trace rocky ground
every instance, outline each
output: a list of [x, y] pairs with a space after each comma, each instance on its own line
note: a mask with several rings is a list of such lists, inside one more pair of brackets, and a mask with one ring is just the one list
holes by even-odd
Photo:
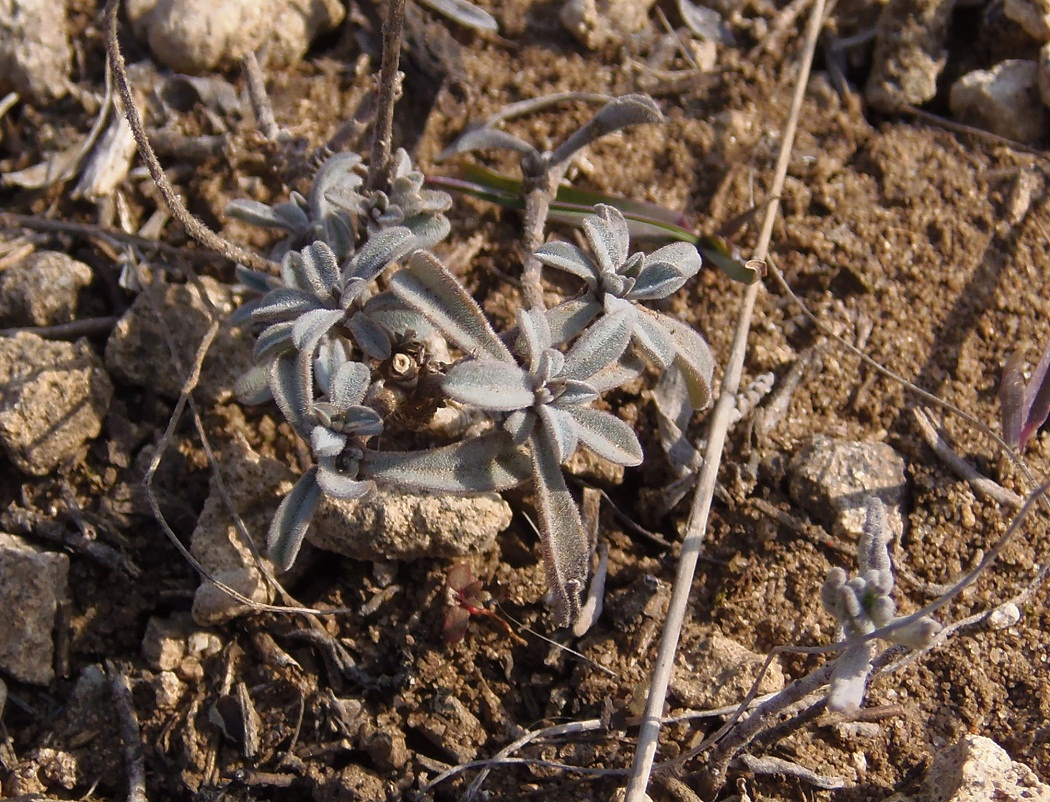
[[[634, 424], [648, 456], [643, 466], [615, 472], [593, 462], [573, 466], [580, 479], [603, 490], [599, 536], [610, 556], [604, 615], [582, 638], [553, 629], [527, 493], [463, 500], [383, 496], [354, 510], [322, 509], [316, 542], [283, 580], [297, 603], [340, 613], [313, 617], [254, 611], [201, 580], [160, 528], [142, 484], [148, 473], [170, 531], [218, 578], [255, 602], [277, 602], [229, 518], [223, 488], [253, 534], [264, 532], [279, 499], [303, 468], [303, 450], [274, 407], [242, 407], [231, 386], [250, 360], [251, 342], [224, 319], [242, 301], [230, 264], [192, 244], [164, 207], [108, 97], [101, 10], [87, 0], [71, 0], [63, 17], [55, 3], [0, 5], [0, 96], [0, 224], [0, 690], [0, 793], [5, 797], [120, 800], [140, 781], [149, 799], [461, 799], [478, 770], [427, 787], [445, 768], [494, 755], [528, 730], [569, 722], [592, 722], [576, 734], [537, 741], [513, 753], [534, 762], [493, 767], [480, 788], [490, 799], [610, 799], [622, 784], [674, 573], [689, 502], [664, 509], [673, 472], [660, 452], [651, 380], [615, 394], [616, 412]], [[1000, 374], [1017, 350], [1031, 370], [1050, 338], [1046, 141], [1050, 130], [1050, 9], [1033, 0], [969, 2], [839, 2], [827, 20], [772, 238], [772, 258], [822, 323], [885, 366], [998, 430]], [[740, 421], [732, 428], [667, 709], [676, 716], [738, 702], [769, 649], [832, 642], [835, 622], [822, 610], [819, 591], [830, 566], [852, 569], [864, 496], [875, 492], [888, 504], [899, 609], [910, 613], [935, 598], [1001, 539], [1030, 485], [990, 439], [951, 415], [942, 424], [956, 452], [1007, 492], [993, 499], [956, 474], [931, 448], [915, 416], [918, 399], [821, 333], [771, 280], [759, 295], [745, 369]], [[436, 157], [466, 126], [520, 100], [558, 92], [651, 93], [668, 123], [629, 129], [588, 149], [569, 174], [575, 185], [680, 209], [703, 231], [724, 231], [745, 256], [754, 244], [793, 90], [809, 3], [712, 2], [711, 8], [633, 0], [554, 2], [478, 2], [496, 18], [498, 33], [473, 31], [417, 5], [408, 6], [404, 96], [397, 110], [396, 137], [431, 175], [456, 169]], [[773, 733], [750, 751], [786, 763], [734, 763], [719, 799], [1050, 799], [1050, 684], [1046, 587], [1030, 584], [1050, 555], [1044, 514], [1036, 513], [977, 584], [935, 614], [942, 624], [973, 619], [927, 651], [874, 677], [865, 707], [853, 718], [822, 713]], [[353, 116], [378, 64], [380, 7], [370, 2], [128, 2], [119, 29], [139, 105], [166, 170], [194, 213], [229, 239], [264, 251], [272, 240], [223, 214], [233, 198], [274, 202], [305, 186], [307, 158]], [[500, 327], [520, 303], [517, 213], [458, 197], [442, 252]], [[721, 363], [728, 355], [743, 287], [707, 268], [666, 307], [704, 333]], [[466, 563], [510, 626], [474, 615], [462, 642], [448, 644], [449, 568]], [[578, 100], [509, 121], [505, 128], [545, 150], [594, 112]], [[258, 49], [281, 140], [266, 140], [245, 98], [238, 62]], [[665, 728], [658, 761], [682, 755], [725, 719], [693, 715]], [[702, 757], [654, 779], [653, 799], [694, 800], [705, 776]], [[189, 365], [203, 336], [215, 334], [190, 411], [164, 436]], [[772, 691], [822, 665], [823, 655], [780, 655], [760, 690]], [[1050, 469], [1050, 438], [1036, 434], [1023, 456], [1036, 478]], [[134, 712], [143, 746], [140, 760], [125, 751]], [[704, 437], [705, 415], [696, 416], [688, 434]], [[513, 157], [483, 162], [511, 174]]]

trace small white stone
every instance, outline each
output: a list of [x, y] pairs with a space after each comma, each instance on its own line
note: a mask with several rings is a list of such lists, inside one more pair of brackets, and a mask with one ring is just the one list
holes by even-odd
[[154, 691], [156, 704], [159, 709], [166, 710], [174, 708], [180, 701], [184, 692], [184, 685], [173, 671], [161, 671], [154, 679], [152, 684]]
[[990, 628], [994, 630], [999, 630], [1008, 628], [1016, 624], [1021, 619], [1021, 611], [1014, 603], [1006, 603], [992, 611], [987, 618], [987, 622]]

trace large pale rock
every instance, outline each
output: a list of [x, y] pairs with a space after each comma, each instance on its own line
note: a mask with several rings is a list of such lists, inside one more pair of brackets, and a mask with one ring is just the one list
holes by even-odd
[[340, 0], [126, 0], [126, 10], [136, 36], [147, 41], [155, 57], [167, 66], [178, 71], [193, 74], [234, 66], [248, 53], [265, 48], [268, 66], [276, 67], [288, 65], [302, 58], [314, 37], [337, 26], [345, 16], [345, 10]]
[[0, 0], [0, 94], [13, 90], [34, 103], [43, 104], [67, 94], [72, 62], [72, 57], [66, 3], [59, 0]]
[[920, 105], [933, 98], [937, 91], [937, 80], [947, 61], [946, 44], [955, 0], [889, 0], [883, 10], [878, 23], [872, 68], [865, 90], [866, 98], [874, 108], [891, 113], [904, 105]]
[[[170, 333], [183, 370], [188, 371], [194, 361], [198, 347], [211, 323], [207, 308], [195, 286], [186, 284], [168, 284], [158, 281], [144, 289], [114, 327], [105, 347], [106, 365], [115, 378], [143, 387], [172, 398], [180, 394], [184, 380], [173, 364], [166, 337]], [[211, 401], [225, 401], [232, 396], [235, 382], [252, 364], [252, 344], [249, 336], [228, 324], [228, 317], [234, 306], [230, 288], [208, 277], [199, 280], [223, 321], [204, 361], [197, 390], [199, 396]]]
[[[670, 685], [670, 691], [679, 702], [695, 709], [712, 709], [739, 703], [746, 697], [766, 657], [753, 652], [737, 642], [717, 633], [713, 633], [693, 647], [680, 650]], [[759, 685], [759, 694], [776, 692], [784, 688], [784, 676], [778, 661], [773, 660]]]
[[467, 497], [406, 493], [381, 489], [366, 499], [349, 501], [324, 499], [314, 517], [314, 523], [307, 532], [307, 540], [317, 547], [360, 560], [412, 560], [422, 558], [449, 558], [484, 550], [491, 546], [497, 534], [510, 525], [511, 509], [496, 493]]
[[0, 618], [0, 668], [20, 681], [46, 686], [54, 679], [53, 660], [53, 633], [58, 606], [66, 599], [69, 564], [68, 555], [45, 551], [14, 535], [0, 533], [0, 608], [6, 612]]
[[7, 327], [22, 326], [45, 326], [66, 323], [74, 319], [79, 291], [90, 283], [93, 275], [90, 267], [58, 251], [38, 251], [0, 273], [0, 324]]
[[112, 397], [112, 385], [100, 361], [85, 339], [75, 343], [47, 341], [33, 334], [22, 332], [13, 337], [0, 337], [0, 440], [13, 463], [22, 471], [36, 475], [45, 475], [78, 451], [82, 444], [98, 435]]
[[789, 463], [789, 490], [793, 499], [814, 518], [831, 527], [834, 533], [841, 537], [858, 538], [862, 532], [866, 516], [866, 498], [874, 494], [885, 504], [888, 529], [898, 539], [903, 531], [902, 507], [906, 490], [905, 462], [902, 456], [887, 444], [840, 440], [817, 434], [807, 440]]
[[967, 735], [959, 742], [938, 754], [927, 772], [917, 799], [921, 802], [987, 802], [994, 800], [1009, 802], [1050, 802], [1050, 786], [1040, 781], [1039, 777], [1025, 764], [1013, 761], [1007, 752], [989, 738], [979, 736]]
[[999, 63], [989, 70], [976, 70], [966, 74], [953, 84], [950, 94], [950, 107], [953, 115], [962, 122], [982, 128], [1000, 136], [1027, 144], [1037, 144], [1050, 134], [1050, 111], [1041, 102], [1038, 85], [1038, 64], [1034, 61], [1011, 59]]
[[[254, 602], [267, 603], [273, 601], [273, 591], [258, 568], [250, 548], [241, 537], [221, 497], [216, 481], [213, 476], [209, 494], [192, 536], [191, 551], [213, 578], [234, 589]], [[261, 456], [242, 443], [233, 443], [220, 457], [220, 469], [228, 494], [250, 533], [262, 541], [282, 497], [292, 486], [293, 473], [281, 463]], [[248, 611], [249, 607], [229, 595], [212, 582], [204, 580], [195, 593], [192, 613], [194, 620], [201, 625], [221, 623]], [[263, 556], [264, 564], [272, 571], [274, 566]]]

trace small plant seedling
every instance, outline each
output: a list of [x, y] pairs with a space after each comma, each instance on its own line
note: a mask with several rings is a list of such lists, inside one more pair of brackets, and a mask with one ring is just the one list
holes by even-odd
[[451, 646], [461, 642], [465, 637], [471, 616], [484, 616], [502, 628], [511, 639], [520, 645], [526, 645], [526, 641], [517, 634], [506, 620], [496, 611], [489, 606], [492, 602], [491, 595], [485, 590], [482, 582], [474, 576], [471, 566], [466, 562], [454, 564], [448, 571], [446, 582], [446, 609], [443, 631], [445, 645]]
[[928, 615], [894, 628], [896, 607], [891, 595], [895, 583], [888, 547], [891, 538], [887, 528], [884, 505], [876, 496], [870, 496], [867, 501], [865, 525], [857, 547], [858, 575], [849, 579], [845, 570], [836, 566], [830, 570], [821, 591], [823, 606], [837, 619], [841, 638], [848, 644], [835, 662], [828, 694], [828, 709], [833, 712], [853, 712], [860, 708], [864, 699], [867, 679], [872, 667], [872, 640], [868, 637], [878, 629], [887, 628], [885, 638], [896, 644], [915, 649], [927, 647], [942, 627]]
[[[596, 400], [639, 375], [647, 364], [682, 374], [692, 408], [701, 409], [710, 402], [714, 360], [704, 338], [688, 326], [648, 306], [677, 292], [702, 266], [695, 245], [679, 240], [648, 253], [631, 250], [629, 222], [617, 208], [600, 204], [580, 220], [588, 250], [560, 241], [537, 241], [525, 262], [525, 283], [533, 286], [512, 330], [499, 334], [462, 284], [428, 248], [449, 234], [449, 195], [426, 187], [404, 150], [395, 153], [387, 187], [370, 190], [363, 158], [350, 152], [335, 155], [319, 170], [310, 193], [272, 207], [241, 200], [229, 212], [251, 223], [283, 229], [289, 234], [272, 252], [281, 265], [278, 277], [240, 267], [241, 282], [261, 295], [238, 311], [237, 320], [256, 329], [255, 366], [238, 382], [238, 394], [244, 403], [273, 401], [310, 448], [313, 462], [279, 506], [268, 535], [268, 552], [282, 570], [292, 565], [321, 499], [358, 500], [380, 485], [405, 491], [467, 494], [506, 490], [531, 479], [537, 505], [543, 554], [558, 626], [570, 626], [579, 616], [593, 548], [561, 469], [581, 445], [610, 462], [632, 467], [643, 462], [642, 448], [632, 428], [614, 414], [592, 407]], [[529, 158], [534, 180], [563, 169], [570, 155], [608, 131], [661, 118], [651, 99], [630, 96], [612, 101], [550, 155], [540, 153], [514, 139]], [[380, 446], [426, 431], [437, 409], [454, 404], [486, 419], [482, 434], [443, 446], [396, 452]], [[578, 295], [548, 310], [541, 301], [542, 268], [570, 273], [584, 284]], [[508, 134], [485, 128], [491, 136], [475, 137], [475, 147], [507, 142]]]

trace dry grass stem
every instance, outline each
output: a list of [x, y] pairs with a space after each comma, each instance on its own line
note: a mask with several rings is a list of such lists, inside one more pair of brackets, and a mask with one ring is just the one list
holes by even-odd
[[[747, 288], [742, 304], [732, 350], [726, 369], [713, 417], [707, 446], [670, 601], [665, 625], [655, 663], [632, 771], [626, 794], [626, 802], [643, 802], [659, 741], [660, 721], [698, 559], [702, 547], [725, 439], [740, 383], [752, 313], [760, 284], [756, 282]], [[809, 21], [796, 87], [782, 140], [771, 189], [772, 201], [767, 208], [754, 258], [765, 260], [779, 204], [778, 200], [784, 181], [806, 86], [823, 19], [825, 0], [817, 0]]]

